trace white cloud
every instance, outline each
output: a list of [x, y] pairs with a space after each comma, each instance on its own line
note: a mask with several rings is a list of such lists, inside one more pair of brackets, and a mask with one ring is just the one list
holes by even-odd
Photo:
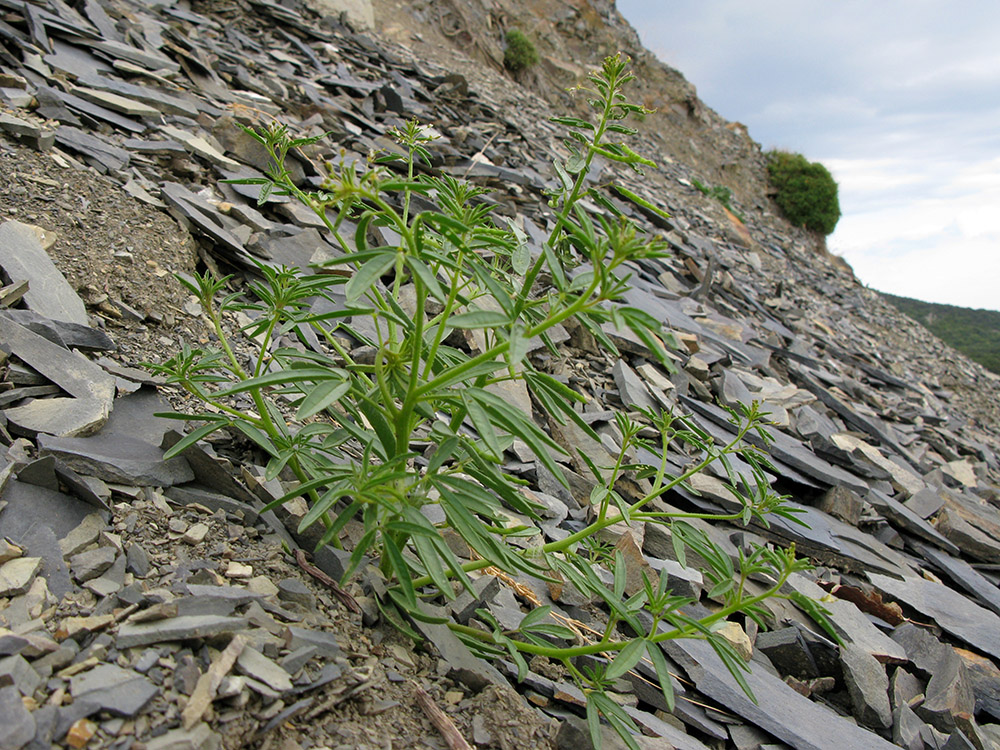
[[766, 147], [777, 146], [797, 151], [828, 166], [839, 183], [843, 217], [829, 245], [844, 254], [862, 280], [875, 288], [930, 300], [1000, 309], [1000, 222], [995, 217], [1000, 206], [1000, 62], [1000, 4], [993, 0], [968, 0], [959, 7], [945, 0], [839, 0], [760, 0], [751, 4], [735, 0], [674, 0], [670, 4], [635, 0], [617, 0], [619, 9], [639, 29], [647, 45], [694, 83], [705, 102], [725, 117], [746, 123], [752, 136]]

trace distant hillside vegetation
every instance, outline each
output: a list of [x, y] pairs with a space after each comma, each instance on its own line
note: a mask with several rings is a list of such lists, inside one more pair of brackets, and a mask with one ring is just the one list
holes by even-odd
[[884, 297], [902, 311], [922, 324], [942, 340], [992, 371], [1000, 375], [1000, 312], [980, 309], [973, 309], [943, 304], [931, 303], [882, 293]]

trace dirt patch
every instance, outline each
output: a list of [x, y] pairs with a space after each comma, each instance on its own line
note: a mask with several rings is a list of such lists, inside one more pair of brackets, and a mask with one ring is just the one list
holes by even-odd
[[105, 327], [119, 345], [118, 359], [127, 365], [162, 357], [164, 350], [206, 337], [206, 329], [201, 322], [183, 311], [187, 295], [171, 274], [193, 272], [197, 258], [195, 239], [168, 214], [125, 193], [120, 186], [56, 150], [43, 154], [0, 137], [0, 221], [15, 220], [39, 226], [56, 236], [48, 254], [87, 304], [95, 323]]

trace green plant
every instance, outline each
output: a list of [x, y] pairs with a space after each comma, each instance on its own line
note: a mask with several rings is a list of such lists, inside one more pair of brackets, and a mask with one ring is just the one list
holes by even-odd
[[523, 32], [517, 29], [512, 29], [506, 33], [506, 47], [504, 53], [504, 66], [512, 72], [517, 73], [534, 66], [539, 62], [539, 56], [534, 44]]
[[732, 191], [728, 187], [722, 186], [714, 186], [710, 187], [702, 183], [698, 179], [693, 179], [692, 183], [695, 188], [708, 197], [716, 199], [721, 204], [729, 211], [743, 222], [743, 216], [737, 212], [731, 204], [732, 196]]
[[784, 214], [793, 224], [827, 235], [833, 232], [841, 215], [838, 196], [838, 186], [830, 173], [822, 164], [815, 162], [810, 163], [803, 155], [776, 150], [768, 153], [767, 169], [772, 184], [777, 191], [775, 199]]
[[[183, 350], [154, 369], [210, 406], [200, 414], [171, 416], [203, 423], [167, 452], [172, 456], [218, 429], [238, 430], [268, 455], [267, 477], [291, 471], [296, 485], [272, 506], [305, 496], [310, 506], [299, 527], [324, 524], [321, 544], [336, 543], [348, 522], [363, 527], [344, 577], [350, 577], [366, 555], [377, 560], [390, 585], [382, 606], [385, 616], [414, 636], [406, 618], [437, 621], [422, 604], [431, 598], [456, 596], [452, 581], [471, 587], [470, 573], [490, 567], [568, 584], [606, 605], [610, 616], [600, 637], [584, 644], [544, 606], [532, 610], [514, 632], [505, 631], [486, 609], [478, 613], [488, 630], [447, 622], [481, 656], [511, 658], [524, 676], [527, 653], [561, 661], [587, 694], [587, 718], [597, 743], [602, 715], [634, 748], [632, 720], [606, 695], [609, 683], [648, 657], [659, 676], [665, 699], [672, 706], [671, 682], [660, 644], [669, 638], [702, 638], [711, 643], [745, 690], [744, 662], [715, 629], [737, 612], [762, 622], [764, 599], [783, 596], [787, 576], [808, 566], [793, 553], [760, 546], [734, 561], [691, 523], [695, 518], [765, 523], [770, 512], [794, 518], [766, 481], [766, 456], [744, 439], [753, 431], [766, 442], [765, 417], [755, 404], [731, 413], [736, 436], [723, 446], [682, 415], [647, 412], [615, 419], [621, 449], [607, 467], [582, 456], [594, 478], [589, 525], [568, 537], [523, 549], [510, 540], [536, 534], [537, 508], [520, 492], [523, 483], [502, 470], [503, 454], [516, 438], [529, 446], [540, 465], [569, 487], [556, 457], [565, 450], [528, 415], [495, 392], [503, 384], [523, 382], [547, 418], [572, 422], [595, 441], [600, 439], [573, 407], [586, 398], [537, 366], [530, 354], [538, 341], [558, 355], [549, 335], [557, 325], [571, 321], [587, 329], [609, 353], [618, 354], [601, 326], [610, 323], [633, 330], [665, 368], [671, 368], [662, 341], [676, 345], [656, 319], [619, 301], [628, 288], [628, 263], [664, 253], [662, 241], [642, 233], [597, 187], [584, 187], [595, 156], [639, 170], [652, 164], [612, 137], [634, 134], [623, 121], [644, 110], [626, 100], [627, 58], [609, 57], [583, 90], [598, 113], [596, 124], [572, 116], [552, 119], [567, 128], [568, 158], [554, 163], [559, 187], [548, 196], [555, 215], [547, 241], [534, 253], [516, 223], [495, 221], [480, 189], [447, 177], [415, 176], [415, 162], [428, 157], [428, 135], [413, 121], [394, 133], [406, 156], [382, 156], [362, 168], [353, 162], [332, 166], [322, 188], [307, 193], [296, 186], [283, 166], [288, 151], [318, 140], [292, 138], [282, 125], [248, 131], [270, 152], [269, 177], [241, 181], [260, 185], [262, 202], [272, 192], [293, 196], [315, 211], [344, 253], [313, 274], [261, 265], [252, 303], [222, 293], [228, 281], [207, 274], [181, 280], [198, 298], [219, 339], [220, 349]], [[627, 571], [623, 554], [593, 541], [597, 533], [621, 523], [667, 525], [681, 563], [690, 549], [709, 565], [704, 573], [719, 607], [709, 616], [695, 617], [685, 610], [692, 600], [672, 594], [666, 574], [626, 593]], [[682, 513], [661, 505], [663, 496], [715, 462], [723, 466], [742, 507], [731, 513]], [[253, 358], [241, 362], [226, 329], [227, 317], [237, 310], [253, 318], [241, 331], [256, 342]], [[310, 325], [328, 346], [327, 354], [276, 345], [279, 338]], [[462, 562], [441, 536], [445, 526], [463, 538], [475, 558]], [[668, 451], [687, 451], [691, 465], [678, 476], [669, 472]], [[654, 211], [660, 210], [627, 189], [613, 184], [618, 195]], [[604, 654], [607, 665], [586, 673], [577, 662]], [[447, 520], [435, 526], [421, 510], [437, 504]], [[737, 475], [729, 457], [740, 455], [753, 476]], [[824, 623], [819, 605], [797, 596], [799, 604]], [[619, 488], [626, 474], [642, 489], [632, 495]], [[236, 408], [229, 399], [246, 395], [254, 409]], [[412, 211], [414, 194], [435, 208]], [[584, 197], [607, 213], [597, 217], [585, 207]], [[316, 309], [313, 302], [322, 297], [343, 302]], [[602, 580], [595, 559], [608, 566], [610, 581]], [[352, 349], [342, 340], [345, 333], [364, 346]], [[651, 453], [659, 458], [649, 463], [631, 457]], [[751, 578], [764, 583], [763, 591], [746, 587]]]

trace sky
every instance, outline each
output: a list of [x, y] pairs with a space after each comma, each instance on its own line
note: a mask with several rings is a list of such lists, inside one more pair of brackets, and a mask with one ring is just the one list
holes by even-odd
[[838, 181], [842, 218], [827, 243], [830, 250], [845, 257], [863, 283], [877, 290], [928, 301], [1000, 311], [1000, 0], [662, 0], [616, 0], [619, 10], [639, 32], [645, 46], [696, 86], [700, 99], [727, 120], [743, 122], [762, 147], [792, 150], [824, 164]]

